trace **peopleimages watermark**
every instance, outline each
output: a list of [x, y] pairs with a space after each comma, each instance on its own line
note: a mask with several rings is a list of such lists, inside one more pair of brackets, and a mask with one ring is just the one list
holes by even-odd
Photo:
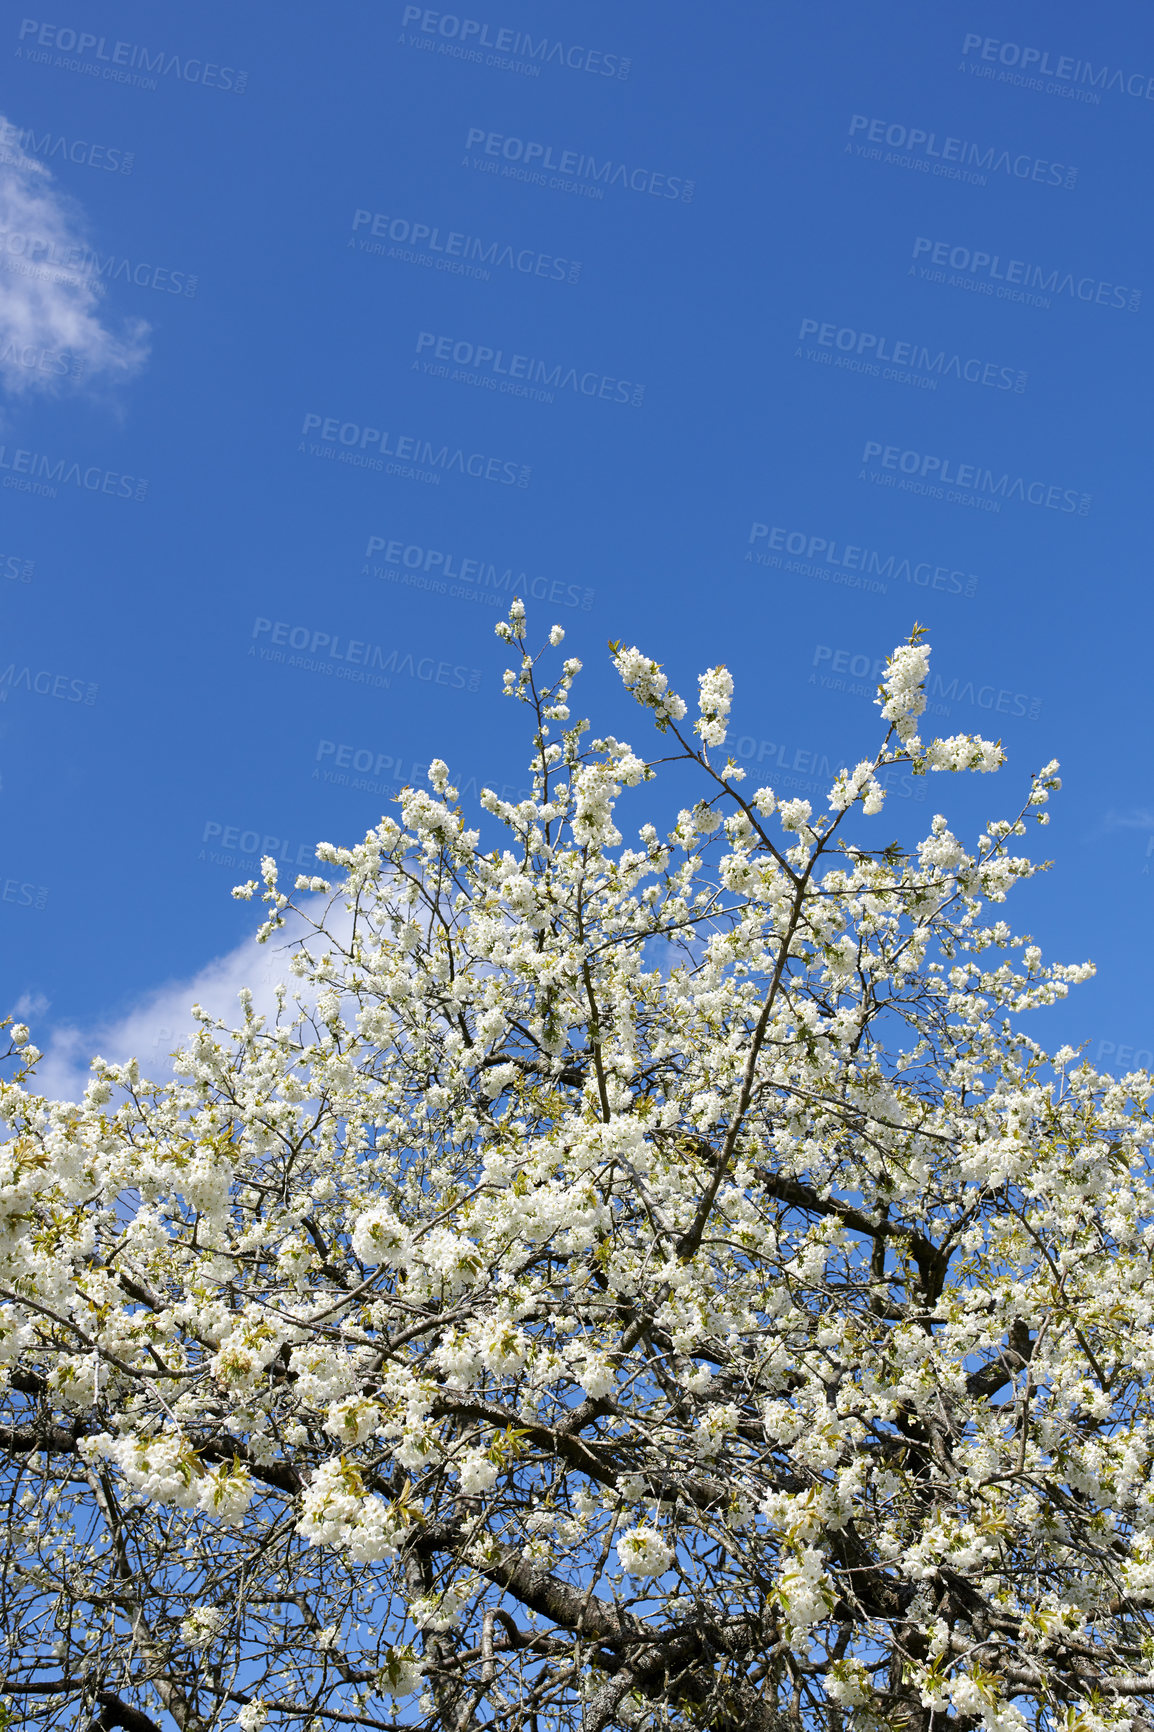
[[571, 391], [576, 396], [641, 407], [646, 386], [612, 376], [559, 363], [551, 364], [538, 358], [463, 339], [424, 331], [418, 333], [415, 351], [420, 359], [412, 364], [426, 374], [535, 401], [554, 402], [554, 392]]
[[116, 254], [103, 256], [86, 246], [61, 246], [54, 238], [12, 229], [0, 231], [0, 270], [43, 280], [82, 284], [104, 294], [109, 283], [116, 282], [189, 298], [196, 297], [198, 276]]
[[493, 605], [518, 597], [590, 611], [597, 592], [582, 585], [516, 572], [508, 565], [503, 570], [493, 561], [374, 535], [369, 537], [364, 558], [378, 563], [362, 565], [361, 574], [436, 594]]
[[[403, 778], [410, 785], [425, 781], [427, 774], [428, 760], [416, 760], [410, 764], [408, 775], [404, 776], [404, 757], [397, 753], [388, 753], [371, 748], [322, 738], [317, 743], [314, 763], [327, 765], [333, 769], [346, 772], [352, 770], [356, 775], [369, 778], [378, 783], [399, 784]], [[314, 768], [313, 779], [320, 779], [322, 772]], [[348, 783], [347, 777], [341, 776], [342, 785], [357, 785]]]
[[66, 458], [56, 458], [31, 450], [0, 444], [0, 471], [4, 488], [50, 498], [56, 498], [59, 485], [74, 486], [83, 491], [139, 501], [147, 497], [149, 481], [91, 465], [85, 466]]
[[[406, 676], [421, 682], [456, 690], [479, 691], [482, 671], [405, 649], [391, 648], [306, 626], [257, 616], [251, 634], [252, 640], [268, 638], [268, 645], [250, 642], [249, 656], [370, 686], [387, 689], [393, 676]], [[296, 653], [286, 657], [285, 648]]]
[[[260, 828], [228, 823], [222, 820], [210, 819], [204, 822], [201, 839], [202, 847], [197, 859], [211, 864], [236, 865], [238, 856], [251, 856], [257, 861], [265, 857], [273, 857], [280, 865], [305, 866], [315, 863], [316, 843], [294, 843], [288, 838], [265, 832]], [[218, 848], [210, 850], [206, 844], [218, 844]], [[227, 856], [219, 850], [229, 850]]]
[[989, 176], [1005, 173], [1006, 177], [1073, 190], [1079, 177], [1077, 168], [994, 145], [982, 145], [956, 137], [877, 118], [853, 114], [848, 128], [850, 140], [844, 147], [846, 153], [980, 186], [989, 185]]
[[47, 887], [13, 877], [0, 877], [0, 902], [42, 911], [46, 906], [49, 893]]
[[966, 33], [962, 45], [963, 69], [1038, 90], [1072, 96], [1094, 103], [1099, 101], [1101, 92], [1108, 91], [1148, 101], [1154, 100], [1154, 75], [1126, 70], [1103, 63], [1096, 68], [1092, 62], [1071, 56], [1052, 54], [1050, 50], [1024, 45], [974, 33]]
[[397, 435], [386, 429], [309, 412], [303, 417], [302, 436], [316, 432], [318, 440], [298, 443], [298, 453], [344, 462], [354, 467], [439, 484], [443, 474], [454, 472], [501, 485], [528, 488], [532, 473], [532, 466], [443, 444], [415, 435]]
[[38, 134], [33, 126], [20, 128], [5, 120], [0, 120], [0, 162], [13, 163], [17, 158], [9, 153], [19, 151], [26, 155], [39, 157], [56, 165], [67, 162], [109, 172], [128, 174], [133, 172], [135, 153], [123, 149], [79, 139], [72, 139], [47, 131]]
[[415, 26], [408, 36], [408, 45], [503, 70], [538, 76], [542, 66], [553, 66], [619, 80], [628, 79], [632, 61], [619, 55], [544, 36], [535, 38], [528, 32], [412, 5], [403, 6], [402, 30]]
[[[385, 753], [374, 747], [362, 746], [322, 738], [317, 744], [312, 779], [330, 786], [377, 795], [395, 795], [405, 786], [424, 785], [427, 780], [428, 760], [411, 761], [406, 774], [405, 767], [406, 757], [401, 752]], [[454, 770], [450, 779], [462, 801], [478, 801], [486, 782], [471, 773], [464, 777]], [[500, 787], [499, 798], [520, 800], [532, 797], [533, 789], [506, 783]]]
[[35, 573], [35, 562], [19, 555], [0, 553], [0, 578], [17, 582], [28, 583], [32, 581]]
[[1136, 1048], [1129, 1044], [1120, 1044], [1108, 1039], [1099, 1039], [1094, 1063], [1097, 1065], [1107, 1058], [1115, 1060], [1118, 1065], [1137, 1069], [1154, 1070], [1154, 1050], [1143, 1048]]
[[[995, 470], [978, 463], [959, 463], [951, 456], [942, 456], [866, 440], [861, 461], [867, 465], [877, 459], [879, 472], [891, 472], [901, 488], [957, 503], [985, 501], [984, 509], [999, 511], [1003, 500], [1086, 517], [1090, 510], [1092, 495], [1076, 489]], [[876, 477], [864, 469], [859, 477], [870, 481]]]
[[51, 377], [67, 377], [78, 380], [85, 370], [85, 359], [67, 350], [58, 350], [20, 342], [13, 338], [0, 345], [0, 366], [12, 366]]
[[928, 345], [804, 317], [797, 338], [808, 348], [795, 351], [799, 357], [903, 384], [914, 384], [936, 389], [939, 380], [951, 378], [1000, 391], [1026, 392], [1027, 375], [1023, 370], [945, 350], [932, 350]]
[[997, 298], [1046, 307], [1051, 305], [1050, 297], [1066, 295], [1074, 302], [1136, 312], [1140, 309], [1142, 291], [1057, 267], [1046, 267], [979, 248], [918, 236], [914, 241], [912, 258], [928, 262], [909, 266], [907, 273], [928, 281], [962, 287]]
[[875, 549], [825, 536], [755, 522], [751, 525], [745, 557], [746, 562], [885, 596], [891, 583], [969, 597], [977, 593], [978, 578], [972, 573], [935, 562], [889, 553], [884, 556]]
[[45, 669], [35, 669], [30, 663], [22, 666], [13, 661], [0, 669], [0, 702], [7, 701], [11, 693], [23, 690], [30, 694], [73, 704], [94, 705], [99, 688], [97, 684], [67, 674]]
[[696, 182], [610, 158], [600, 159], [585, 152], [474, 127], [468, 130], [465, 146], [466, 153], [479, 146], [481, 154], [476, 158], [465, 157], [465, 164], [542, 186], [577, 191], [588, 197], [603, 198], [606, 186], [669, 200], [692, 202]]
[[[1014, 690], [955, 676], [947, 682], [940, 673], [930, 672], [925, 684], [927, 714], [949, 717], [951, 704], [962, 703], [999, 715], [1037, 720], [1041, 714], [1042, 700]], [[872, 657], [868, 652], [820, 644], [814, 646], [811, 668], [824, 670], [811, 673], [809, 683], [853, 695], [874, 698], [887, 670], [886, 657]]]
[[583, 263], [512, 243], [484, 240], [477, 236], [400, 217], [358, 209], [353, 214], [352, 229], [358, 239], [347, 242], [350, 247], [379, 257], [387, 257], [483, 281], [490, 281], [493, 273], [508, 269], [510, 273], [572, 284], [579, 282]]
[[150, 90], [157, 90], [159, 77], [240, 94], [245, 90], [249, 73], [214, 62], [181, 56], [168, 51], [24, 17], [18, 28], [17, 57], [34, 63], [47, 64], [107, 80]]

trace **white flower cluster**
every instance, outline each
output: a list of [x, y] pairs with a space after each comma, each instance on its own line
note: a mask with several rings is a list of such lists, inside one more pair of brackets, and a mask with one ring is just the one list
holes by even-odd
[[351, 1395], [331, 1405], [324, 1425], [325, 1432], [345, 1447], [351, 1449], [372, 1435], [383, 1418], [383, 1410], [376, 1402], [361, 1395]]
[[742, 1418], [741, 1410], [735, 1402], [723, 1402], [709, 1406], [702, 1415], [693, 1442], [694, 1452], [701, 1461], [713, 1461], [721, 1456], [727, 1444], [737, 1430]]
[[419, 1687], [424, 1675], [424, 1664], [409, 1645], [402, 1648], [392, 1648], [378, 1675], [377, 1686], [383, 1694], [399, 1698], [410, 1694]]
[[84, 1439], [84, 1452], [89, 1460], [107, 1459], [118, 1467], [130, 1488], [143, 1500], [186, 1510], [200, 1509], [216, 1518], [224, 1526], [234, 1526], [242, 1520], [252, 1499], [253, 1487], [248, 1468], [238, 1459], [207, 1471], [185, 1438], [179, 1434], [170, 1432], [152, 1435], [133, 1433], [117, 1438], [103, 1432]]
[[380, 1204], [373, 1209], [360, 1216], [352, 1231], [352, 1248], [359, 1260], [367, 1266], [387, 1265], [396, 1268], [407, 1268], [412, 1260], [411, 1236], [388, 1205]]
[[439, 1594], [418, 1597], [409, 1603], [409, 1615], [420, 1629], [426, 1629], [440, 1632], [456, 1627], [477, 1589], [477, 1579], [470, 1576], [451, 1583]]
[[851, 1660], [834, 1663], [824, 1678], [825, 1693], [841, 1707], [852, 1709], [865, 1707], [873, 1700], [873, 1692], [868, 1672], [860, 1661]]
[[783, 828], [788, 831], [802, 831], [808, 828], [812, 812], [810, 801], [800, 798], [780, 802], [778, 806], [778, 816]]
[[847, 769], [841, 770], [836, 781], [829, 794], [829, 805], [836, 811], [844, 811], [860, 799], [864, 815], [872, 816], [881, 811], [884, 803], [884, 790], [874, 774], [875, 766], [872, 761], [866, 760], [859, 763], [852, 772]]
[[911, 643], [897, 648], [888, 660], [886, 673], [881, 683], [877, 700], [884, 719], [892, 724], [903, 744], [909, 744], [916, 736], [915, 718], [923, 713], [926, 703], [923, 687], [928, 673], [930, 650], [928, 645]]
[[674, 1552], [657, 1530], [646, 1526], [637, 1526], [619, 1537], [616, 1543], [617, 1554], [624, 1571], [639, 1577], [655, 1577], [664, 1574], [673, 1562]]
[[966, 859], [966, 850], [956, 837], [950, 832], [946, 818], [938, 813], [932, 820], [931, 833], [918, 844], [918, 857], [924, 866], [932, 867], [944, 872], [951, 872]]
[[181, 1637], [186, 1646], [193, 1648], [208, 1646], [220, 1637], [228, 1625], [227, 1615], [219, 1608], [208, 1606], [198, 1606], [191, 1609], [182, 1620], [180, 1628]]
[[462, 1456], [456, 1465], [462, 1494], [475, 1495], [487, 1491], [495, 1484], [500, 1472], [499, 1464], [486, 1454], [474, 1451]]
[[798, 1552], [787, 1556], [787, 1561], [779, 1579], [777, 1594], [784, 1618], [792, 1631], [804, 1631], [828, 1616], [837, 1599], [837, 1591], [826, 1570], [825, 1560], [820, 1551], [812, 1547], [805, 1547]]
[[614, 802], [621, 789], [610, 765], [592, 765], [582, 768], [577, 774], [574, 785], [575, 808], [573, 830], [575, 840], [584, 846], [611, 847], [621, 843], [622, 837], [613, 820]]
[[725, 741], [729, 714], [734, 686], [732, 676], [724, 666], [718, 666], [699, 675], [699, 717], [693, 726], [706, 746], [721, 746]]
[[659, 726], [682, 719], [686, 713], [686, 706], [683, 700], [669, 689], [668, 679], [658, 664], [635, 648], [619, 649], [614, 653], [614, 664], [627, 690], [643, 705], [652, 710]]
[[360, 1473], [343, 1456], [326, 1461], [315, 1471], [301, 1501], [301, 1513], [297, 1528], [313, 1544], [345, 1549], [354, 1562], [371, 1563], [396, 1556], [411, 1524], [382, 1499], [366, 1492]]
[[978, 736], [960, 734], [932, 741], [925, 752], [924, 761], [929, 770], [957, 772], [969, 769], [989, 774], [1000, 768], [1005, 761], [1005, 754], [1001, 747]]
[[[895, 764], [923, 774], [997, 770], [1002, 749], [972, 735], [919, 741], [928, 649], [911, 642], [890, 658], [878, 752], [840, 771], [823, 812], [713, 769], [703, 748], [724, 744], [733, 689], [724, 668], [703, 674], [695, 731], [655, 661], [617, 648], [617, 669], [664, 735], [652, 759], [568, 714], [575, 660], [547, 684], [517, 603], [503, 629], [533, 736], [527, 784], [515, 801], [484, 793], [485, 834], [467, 827], [444, 760], [355, 846], [319, 846], [333, 882], [308, 877], [292, 903], [265, 862], [263, 938], [287, 939], [284, 980], [265, 1009], [246, 991], [233, 1024], [202, 1011], [168, 1082], [98, 1060], [82, 1101], [52, 1102], [33, 1091], [35, 1051], [22, 1024], [0, 1074], [0, 1383], [11, 1568], [0, 1576], [0, 1614], [35, 1654], [63, 1644], [67, 1680], [192, 1677], [204, 1723], [255, 1728], [297, 1701], [325, 1728], [316, 1663], [331, 1667], [333, 1713], [386, 1722], [380, 1696], [422, 1694], [419, 1717], [492, 1720], [539, 1688], [558, 1722], [578, 1719], [599, 1687], [684, 1620], [751, 1643], [741, 1662], [783, 1724], [793, 1710], [772, 1680], [803, 1668], [807, 1689], [872, 1726], [933, 1711], [1001, 1732], [1075, 1701], [1082, 1732], [1122, 1732], [1134, 1705], [1135, 1620], [1154, 1599], [1154, 1498], [1148, 1392], [1154, 1372], [1154, 1187], [1148, 1160], [1154, 1084], [1141, 1070], [1100, 1075], [1069, 1046], [1047, 1055], [1033, 1016], [1093, 971], [1051, 962], [1003, 917], [1002, 903], [1037, 869], [1013, 849], [1059, 785], [1054, 762], [977, 835], [937, 814], [922, 837], [880, 848], [869, 819]], [[679, 783], [627, 840], [622, 814], [671, 760]], [[686, 1711], [673, 1695], [645, 1706], [656, 1724]]]

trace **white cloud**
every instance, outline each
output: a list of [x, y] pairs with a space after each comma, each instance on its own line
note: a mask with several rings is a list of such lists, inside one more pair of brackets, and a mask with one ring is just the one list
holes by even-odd
[[1102, 821], [1102, 826], [1107, 832], [1121, 829], [1146, 830], [1154, 829], [1154, 812], [1149, 808], [1132, 808], [1127, 811], [1110, 810]]
[[18, 143], [6, 143], [0, 151], [0, 379], [11, 392], [53, 391], [80, 378], [114, 380], [132, 375], [146, 360], [148, 325], [142, 320], [126, 321], [118, 331], [102, 315], [103, 284], [94, 273], [82, 208], [59, 187], [45, 165], [23, 151]]
[[[191, 1006], [197, 1004], [232, 1027], [244, 1020], [236, 999], [242, 986], [252, 990], [255, 1010], [270, 1016], [275, 1013], [275, 986], [282, 981], [288, 985], [291, 997], [302, 990], [302, 982], [288, 969], [288, 942], [307, 933], [303, 922], [290, 918], [282, 932], [261, 947], [250, 937], [191, 976], [148, 991], [125, 1015], [88, 1026], [59, 1026], [46, 1036], [38, 1033], [35, 1016], [25, 1014], [35, 1042], [45, 1054], [28, 1086], [52, 1099], [77, 1099], [83, 1092], [94, 1055], [118, 1064], [137, 1057], [144, 1077], [162, 1082], [171, 1076], [170, 1055], [196, 1028]], [[347, 917], [339, 904], [332, 912], [328, 930], [335, 934]]]

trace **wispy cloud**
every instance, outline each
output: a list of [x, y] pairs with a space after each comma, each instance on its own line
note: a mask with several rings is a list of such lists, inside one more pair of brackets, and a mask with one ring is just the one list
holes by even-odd
[[104, 315], [102, 282], [92, 271], [86, 220], [81, 206], [58, 186], [47, 167], [11, 142], [0, 148], [0, 380], [10, 393], [55, 393], [81, 379], [109, 382], [131, 376], [147, 358], [148, 325], [142, 320], [125, 321], [116, 329]]
[[[36, 1012], [44, 1009], [44, 1000], [23, 1000], [14, 1010], [31, 1024], [32, 1038], [45, 1054], [29, 1087], [53, 1099], [72, 1100], [83, 1094], [94, 1055], [118, 1064], [135, 1056], [145, 1077], [160, 1082], [171, 1076], [171, 1055], [196, 1028], [191, 1006], [197, 1004], [232, 1027], [244, 1021], [236, 999], [242, 987], [250, 988], [257, 1013], [275, 1015], [275, 986], [282, 981], [289, 987], [290, 1000], [301, 991], [302, 982], [289, 971], [289, 942], [308, 933], [303, 921], [290, 917], [281, 933], [261, 947], [250, 937], [191, 976], [148, 991], [123, 1015], [87, 1026], [60, 1025], [46, 1035], [38, 1034]], [[336, 933], [348, 918], [338, 905], [330, 916], [329, 931]]]
[[1109, 810], [1101, 821], [1101, 828], [1107, 832], [1122, 830], [1149, 831], [1154, 829], [1154, 809], [1146, 807], [1138, 807], [1123, 811]]

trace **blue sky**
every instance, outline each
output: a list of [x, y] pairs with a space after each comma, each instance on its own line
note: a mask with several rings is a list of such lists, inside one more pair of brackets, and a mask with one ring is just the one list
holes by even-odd
[[154, 1045], [213, 961], [232, 989], [253, 911], [228, 897], [264, 846], [303, 864], [316, 840], [358, 839], [417, 765], [442, 755], [462, 784], [520, 785], [520, 715], [502, 701], [494, 599], [522, 589], [541, 634], [556, 618], [586, 665], [580, 708], [627, 723], [606, 665], [606, 639], [641, 643], [688, 689], [701, 667], [724, 659], [737, 678], [737, 740], [783, 789], [872, 747], [872, 665], [919, 620], [930, 628], [939, 730], [1000, 735], [1012, 760], [996, 786], [931, 786], [927, 804], [893, 801], [898, 818], [1006, 813], [1031, 769], [1057, 755], [1067, 783], [1044, 837], [1056, 870], [1015, 902], [1013, 918], [1058, 959], [1095, 958], [1100, 974], [1045, 1020], [1046, 1040], [1088, 1040], [1105, 1065], [1154, 1050], [1146, 977], [1151, 903], [1149, 378], [1154, 282], [1147, 167], [1154, 134], [1154, 21], [1144, 9], [990, 4], [603, 4], [470, 0], [456, 12], [394, 4], [205, 4], [194, 10], [125, 4], [8, 15], [0, 33], [0, 597], [0, 935], [4, 1004], [30, 1006], [40, 1043], [72, 1054], [132, 1037]]

